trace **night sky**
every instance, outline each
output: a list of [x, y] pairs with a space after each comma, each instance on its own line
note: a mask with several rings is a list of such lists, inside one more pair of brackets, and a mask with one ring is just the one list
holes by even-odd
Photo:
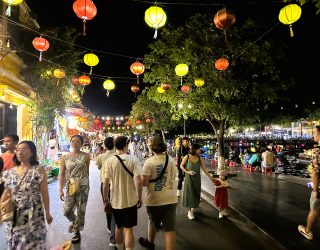
[[[136, 58], [142, 58], [148, 51], [147, 45], [153, 42], [154, 30], [148, 27], [144, 21], [144, 13], [146, 9], [153, 5], [153, 1], [119, 0], [94, 0], [98, 12], [96, 17], [87, 22], [87, 35], [79, 37], [77, 43], [90, 49], [103, 51], [108, 53], [93, 52], [99, 56], [100, 61], [98, 65], [93, 68], [93, 73], [109, 77], [118, 77], [113, 79], [116, 84], [116, 89], [110, 93], [110, 97], [106, 97], [106, 92], [102, 86], [103, 80], [93, 78], [93, 83], [86, 87], [82, 103], [96, 114], [117, 115], [125, 115], [130, 112], [132, 103], [136, 99], [130, 89], [131, 84], [135, 82], [135, 76], [131, 72], [129, 68]], [[319, 46], [320, 42], [319, 35], [319, 14], [317, 17], [315, 6], [308, 4], [302, 7], [302, 15], [299, 21], [293, 24], [295, 37], [290, 39], [288, 26], [280, 24], [266, 36], [288, 42], [288, 56], [290, 62], [286, 67], [300, 87], [295, 89], [297, 101], [316, 100], [319, 104], [320, 98], [317, 99], [318, 71]], [[227, 8], [234, 11], [237, 19], [235, 25], [239, 25], [248, 18], [258, 19], [266, 24], [270, 28], [279, 23], [278, 18], [279, 10], [285, 5], [280, 1], [234, 1], [177, 0], [164, 2], [169, 3], [183, 3], [181, 4], [166, 4], [162, 6], [167, 14], [167, 23], [175, 27], [182, 25], [193, 15], [198, 12], [202, 13], [207, 12], [214, 14], [226, 4]], [[25, 0], [33, 13], [42, 29], [52, 26], [65, 25], [70, 25], [82, 32], [82, 20], [76, 16], [72, 9], [74, 0]], [[196, 3], [201, 5], [188, 5], [188, 3]], [[157, 36], [161, 38], [161, 28]]]

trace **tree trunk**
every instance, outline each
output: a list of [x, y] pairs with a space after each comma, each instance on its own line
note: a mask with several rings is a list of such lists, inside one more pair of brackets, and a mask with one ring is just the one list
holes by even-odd
[[221, 120], [220, 123], [220, 127], [218, 131], [217, 137], [218, 143], [218, 151], [219, 155], [218, 160], [218, 174], [221, 170], [225, 169], [225, 158], [224, 141], [224, 136], [225, 124], [225, 120]]

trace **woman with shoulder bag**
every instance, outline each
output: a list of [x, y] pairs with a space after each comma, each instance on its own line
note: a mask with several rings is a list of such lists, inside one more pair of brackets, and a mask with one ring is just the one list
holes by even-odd
[[[17, 147], [13, 160], [16, 166], [9, 170], [4, 172], [3, 178], [5, 185], [5, 189], [0, 201], [0, 208], [4, 202], [11, 198], [14, 209], [13, 217], [7, 217], [6, 223], [7, 249], [11, 250], [20, 249], [35, 249], [40, 250], [45, 249], [46, 231], [47, 233], [45, 218], [49, 225], [53, 220], [50, 214], [49, 197], [48, 193], [47, 174], [44, 167], [40, 166], [37, 160], [36, 145], [31, 141], [22, 141]], [[2, 221], [2, 213], [0, 213], [0, 221]]]
[[[71, 152], [68, 154], [62, 157], [60, 170], [59, 177], [59, 186], [60, 198], [64, 203], [64, 214], [71, 223], [68, 229], [69, 233], [73, 233], [72, 242], [76, 243], [80, 242], [81, 238], [80, 232], [84, 229], [85, 216], [88, 197], [89, 191], [89, 174], [90, 154], [80, 151], [81, 147], [83, 146], [84, 140], [82, 136], [78, 135], [73, 135], [70, 140], [71, 148]], [[63, 188], [66, 187], [66, 193], [64, 194]], [[76, 214], [74, 213], [75, 209], [78, 210]]]

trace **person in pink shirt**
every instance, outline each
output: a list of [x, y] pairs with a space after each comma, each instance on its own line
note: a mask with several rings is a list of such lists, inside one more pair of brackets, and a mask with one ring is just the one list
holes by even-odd
[[1, 154], [1, 158], [3, 159], [4, 164], [3, 168], [3, 172], [10, 169], [14, 167], [13, 157], [14, 157], [16, 147], [17, 143], [18, 145], [19, 139], [18, 135], [14, 134], [6, 134], [4, 137], [3, 141], [4, 143], [4, 147], [5, 147], [7, 151]]

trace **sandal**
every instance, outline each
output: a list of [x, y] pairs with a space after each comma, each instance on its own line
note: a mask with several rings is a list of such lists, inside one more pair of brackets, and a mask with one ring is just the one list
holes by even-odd
[[68, 232], [71, 233], [73, 232], [73, 224], [74, 223], [70, 224], [68, 228]]
[[146, 248], [150, 250], [154, 250], [155, 248], [155, 247], [154, 243], [149, 242], [147, 238], [140, 237], [138, 240], [138, 241], [140, 244], [141, 245]]
[[79, 232], [75, 232], [71, 240], [72, 243], [79, 243], [81, 239], [81, 236]]

